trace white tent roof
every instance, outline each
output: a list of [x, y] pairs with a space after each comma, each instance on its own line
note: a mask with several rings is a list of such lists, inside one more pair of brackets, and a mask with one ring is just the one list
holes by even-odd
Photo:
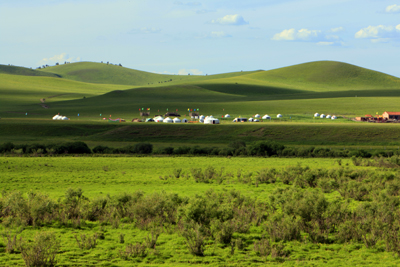
[[259, 122], [259, 119], [255, 119], [254, 122]]
[[173, 121], [175, 123], [181, 123], [181, 120], [178, 118], [174, 118]]
[[253, 118], [249, 118], [248, 120], [249, 122], [253, 122], [255, 120]]
[[55, 117], [54, 115], [52, 119], [54, 120], [57, 120], [59, 116], [60, 115], [55, 115]]
[[262, 117], [258, 114], [257, 114], [253, 117], [258, 118]]
[[63, 115], [62, 120], [68, 120], [68, 119], [65, 115], [64, 117]]
[[223, 117], [228, 118], [232, 117], [228, 114], [227, 114]]
[[277, 118], [281, 118], [282, 116], [283, 115], [279, 114], [278, 113]]
[[329, 119], [333, 116], [330, 115], [327, 115], [326, 118]]
[[216, 118], [209, 118], [211, 117], [208, 118], [204, 120], [204, 124], [219, 124], [219, 120]]
[[337, 119], [337, 118], [335, 115], [330, 118], [333, 120]]
[[184, 117], [181, 121], [184, 123], [187, 123], [189, 121], [185, 118]]
[[325, 118], [325, 114], [322, 114], [321, 113], [320, 118]]
[[314, 116], [315, 117], [319, 117], [321, 115], [319, 113], [315, 113]]
[[266, 114], [266, 115], [263, 116], [262, 119], [270, 119], [271, 117], [270, 116]]
[[164, 119], [163, 122], [164, 123], [171, 123], [174, 121], [168, 117]]

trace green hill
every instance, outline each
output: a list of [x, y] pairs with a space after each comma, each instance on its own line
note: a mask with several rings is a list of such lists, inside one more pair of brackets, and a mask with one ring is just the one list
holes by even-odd
[[43, 72], [38, 70], [28, 69], [30, 68], [21, 67], [6, 65], [1, 65], [0, 63], [0, 74], [10, 74], [14, 75], [33, 76], [44, 76], [60, 78], [60, 75], [52, 73]]
[[195, 81], [213, 79], [218, 79], [228, 77], [243, 75], [247, 74], [249, 72], [242, 72], [205, 76], [181, 75], [171, 75], [159, 74], [136, 70], [123, 67], [111, 64], [90, 62], [81, 62], [77, 63], [67, 64], [49, 67], [40, 71], [58, 75], [63, 78], [73, 80], [92, 83], [117, 84], [139, 86], [157, 86], [173, 83], [179, 83], [189, 81]]
[[[363, 115], [369, 113], [397, 110], [400, 98], [400, 79], [386, 74], [339, 62], [327, 61], [313, 62], [267, 71], [237, 72], [213, 75], [196, 76], [192, 75], [164, 75], [140, 71], [117, 66], [98, 63], [84, 62], [54, 66], [39, 70], [34, 70], [3, 65], [0, 69], [0, 90], [1, 98], [0, 113], [8, 112], [4, 117], [11, 116], [17, 117], [29, 111], [40, 117], [47, 117], [56, 111], [67, 115], [79, 113], [94, 117], [101, 113], [117, 114], [128, 117], [136, 116], [138, 108], [144, 107], [163, 112], [167, 109], [184, 111], [190, 108], [200, 108], [206, 114], [222, 115], [225, 111], [232, 114], [245, 115], [258, 113], [307, 114], [314, 112], [333, 114]], [[10, 110], [18, 115], [10, 115]]]
[[274, 86], [286, 88], [322, 91], [329, 89], [343, 90], [358, 89], [400, 89], [400, 79], [396, 77], [379, 72], [340, 62], [330, 61], [318, 61], [291, 66], [247, 75], [246, 78], [250, 80], [256, 80]]

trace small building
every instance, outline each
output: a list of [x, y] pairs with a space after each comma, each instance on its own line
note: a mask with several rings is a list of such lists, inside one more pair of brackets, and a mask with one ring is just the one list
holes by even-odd
[[382, 116], [384, 117], [382, 118], [389, 120], [389, 119], [392, 120], [400, 120], [400, 112], [387, 112], [385, 111]]

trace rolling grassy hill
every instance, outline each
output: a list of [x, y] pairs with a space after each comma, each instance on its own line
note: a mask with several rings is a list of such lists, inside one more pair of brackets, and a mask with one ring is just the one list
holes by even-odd
[[[256, 113], [283, 114], [291, 117], [296, 114], [310, 116], [315, 112], [353, 116], [386, 111], [396, 111], [400, 105], [400, 79], [386, 74], [339, 62], [327, 61], [312, 62], [268, 71], [239, 72], [204, 76], [184, 75], [164, 75], [129, 69], [120, 66], [89, 62], [82, 62], [55, 66], [37, 70], [2, 65], [0, 69], [0, 92], [2, 96], [0, 108], [0, 114], [4, 117], [20, 117], [27, 112], [39, 118], [47, 118], [59, 112], [68, 116], [73, 116], [79, 113], [89, 119], [98, 118], [99, 114], [113, 114], [113, 116], [129, 118], [138, 116], [138, 108], [151, 108], [152, 114], [178, 109], [181, 113], [190, 108], [200, 108], [201, 113], [217, 116], [229, 113], [235, 116], [248, 116]], [[47, 108], [43, 108], [43, 103], [39, 100], [45, 98]]]

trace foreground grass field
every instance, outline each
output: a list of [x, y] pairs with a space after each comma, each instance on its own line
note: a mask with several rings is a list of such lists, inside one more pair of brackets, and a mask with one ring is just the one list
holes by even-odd
[[[4, 238], [0, 240], [0, 266], [25, 266], [18, 248], [13, 253], [7, 253], [7, 236], [16, 236], [31, 244], [35, 243], [34, 236], [39, 232], [51, 232], [60, 243], [60, 248], [57, 252], [57, 261], [59, 266], [130, 266], [134, 265], [183, 266], [194, 264], [217, 266], [262, 266], [267, 265], [302, 266], [356, 266], [397, 266], [400, 260], [393, 252], [388, 252], [383, 239], [379, 238], [377, 242], [366, 246], [362, 240], [338, 241], [332, 234], [328, 239], [312, 240], [311, 233], [302, 233], [298, 240], [275, 242], [272, 248], [275, 254], [263, 254], [263, 242], [272, 242], [274, 234], [268, 230], [268, 221], [274, 217], [277, 223], [281, 220], [266, 209], [283, 192], [296, 192], [304, 197], [317, 196], [325, 198], [328, 206], [334, 203], [349, 207], [349, 211], [365, 204], [383, 201], [373, 194], [365, 195], [362, 190], [356, 191], [347, 186], [357, 182], [354, 188], [369, 185], [375, 176], [383, 183], [387, 183], [386, 190], [380, 192], [395, 201], [398, 190], [389, 186], [397, 184], [397, 168], [362, 167], [362, 161], [355, 166], [351, 160], [315, 159], [241, 158], [163, 157], [108, 157], [104, 158], [86, 157], [0, 157], [1, 186], [3, 190], [1, 202], [4, 214], [0, 228]], [[128, 217], [116, 220], [97, 220], [73, 219], [63, 222], [56, 219], [43, 224], [29, 225], [17, 219], [25, 217], [13, 217], [7, 210], [13, 206], [8, 200], [13, 199], [13, 204], [22, 203], [14, 191], [22, 192], [22, 197], [32, 199], [26, 211], [34, 207], [34, 198], [44, 193], [62, 206], [66, 204], [68, 188], [82, 188], [86, 201], [82, 200], [82, 212], [87, 204], [114, 196], [117, 200], [140, 191], [144, 194], [144, 201], [136, 204], [136, 208], [155, 198], [161, 201], [144, 208], [148, 209], [144, 214], [152, 214], [153, 210], [168, 203], [168, 196], [187, 198], [186, 208], [195, 207], [194, 199], [202, 200], [201, 196], [216, 196], [236, 191], [232, 196], [239, 194], [252, 201], [247, 204], [263, 212], [265, 223], [252, 222], [248, 230], [236, 232], [232, 236], [233, 244], [217, 241], [218, 233], [211, 225], [212, 235], [204, 238], [203, 257], [190, 254], [185, 236], [186, 226], [166, 221], [159, 226], [137, 219], [132, 221]], [[318, 174], [315, 179], [342, 172], [350, 177], [348, 182], [341, 185], [337, 191], [319, 181], [315, 188], [310, 184], [301, 188], [299, 182], [285, 182], [284, 173], [295, 171]], [[154, 235], [154, 229], [160, 231], [153, 248], [149, 248], [141, 255], [124, 254], [130, 243], [148, 245]], [[217, 175], [203, 181], [196, 179], [195, 170], [215, 170]], [[77, 241], [94, 236], [98, 237], [92, 248], [80, 247]], [[274, 178], [276, 172], [277, 181], [262, 182], [260, 174], [273, 169], [267, 179]], [[291, 219], [294, 223], [304, 216], [300, 213]], [[321, 215], [327, 223], [333, 215]], [[345, 187], [348, 193], [338, 192]], [[191, 214], [187, 212], [182, 220]], [[164, 214], [169, 212], [166, 205]], [[299, 173], [300, 177], [309, 177]], [[298, 204], [303, 203], [300, 197]], [[369, 231], [366, 237], [371, 238]]]

